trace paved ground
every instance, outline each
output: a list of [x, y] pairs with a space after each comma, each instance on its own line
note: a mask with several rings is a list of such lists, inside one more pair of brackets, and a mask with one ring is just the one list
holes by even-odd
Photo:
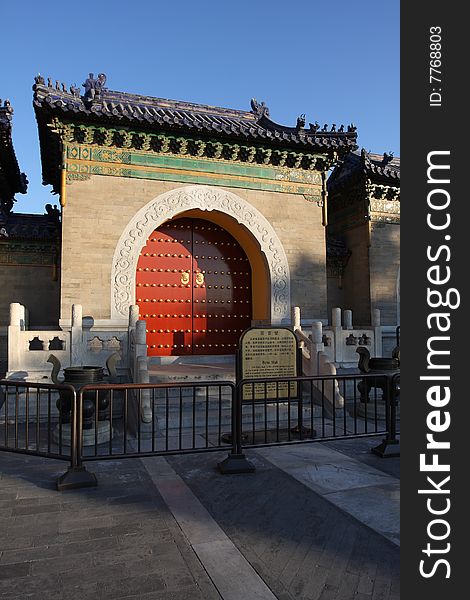
[[60, 493], [54, 490], [54, 478], [64, 470], [64, 463], [0, 452], [0, 598], [13, 600], [113, 598], [203, 600], [399, 600], [399, 539], [397, 510], [398, 459], [379, 459], [368, 452], [377, 440], [354, 440], [260, 449], [246, 453], [258, 469], [255, 474], [220, 476], [214, 466], [227, 454], [216, 453], [92, 463], [87, 467], [98, 475], [99, 487]]
[[219, 599], [219, 595], [153, 484], [140, 459], [93, 464], [93, 470], [99, 478], [99, 487], [59, 493], [53, 489], [54, 478], [63, 471], [64, 463], [2, 454], [0, 488], [1, 517], [0, 598], [11, 600], [58, 600], [102, 598], [129, 598], [193, 600]]

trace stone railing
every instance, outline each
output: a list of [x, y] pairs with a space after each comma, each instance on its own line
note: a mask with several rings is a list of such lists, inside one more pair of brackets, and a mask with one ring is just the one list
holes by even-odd
[[[130, 307], [129, 316], [129, 347], [128, 351], [131, 379], [133, 383], [140, 383], [147, 384], [150, 382], [148, 366], [147, 348], [146, 341], [146, 320], [138, 320], [139, 312], [139, 308], [136, 304]], [[151, 395], [151, 391], [146, 389], [140, 391], [142, 403], [141, 404], [140, 418], [143, 423], [152, 423]], [[130, 416], [133, 429], [137, 427], [138, 415], [132, 413]]]
[[55, 355], [60, 362], [62, 367], [89, 365], [105, 367], [107, 359], [116, 352], [121, 356], [117, 371], [127, 374], [128, 366], [128, 342], [129, 334], [128, 330], [120, 331], [102, 331], [93, 327], [93, 319], [89, 317], [82, 317], [82, 306], [75, 303], [72, 307], [72, 321], [70, 330], [28, 330], [25, 321], [26, 310], [24, 306], [18, 303], [11, 303], [10, 308], [10, 323], [8, 327], [8, 356], [7, 379], [21, 379], [31, 381], [41, 381], [50, 376], [52, 369], [48, 359], [51, 354]]
[[[311, 376], [318, 376], [336, 375], [338, 368], [358, 368], [359, 356], [355, 349], [361, 346], [367, 347], [371, 356], [379, 357], [383, 356], [383, 341], [390, 345], [392, 332], [395, 337], [395, 328], [380, 326], [380, 311], [376, 308], [372, 313], [371, 326], [361, 327], [353, 326], [351, 310], [343, 310], [333, 307], [331, 325], [325, 325], [320, 321], [313, 322], [308, 330], [301, 327], [301, 312], [299, 307], [292, 307], [292, 326], [302, 349], [302, 364], [303, 374]], [[331, 407], [339, 408], [343, 406], [344, 400], [340, 393], [336, 379], [331, 381], [324, 394], [325, 398]]]
[[[331, 376], [336, 375], [336, 367], [329, 359], [324, 350], [324, 345], [322, 341], [322, 324], [320, 321], [312, 323], [310, 333], [302, 331], [300, 321], [300, 307], [293, 307], [293, 329], [300, 344], [302, 352], [302, 371], [304, 375], [313, 376]], [[340, 392], [337, 380], [332, 379], [325, 381], [319, 381], [314, 383], [319, 395], [323, 392], [323, 400], [319, 399], [330, 413], [335, 409], [344, 407], [344, 399]]]
[[[323, 347], [320, 351], [324, 353], [328, 360], [333, 363], [339, 368], [357, 368], [359, 358], [356, 349], [359, 345], [367, 347], [371, 356], [383, 356], [382, 344], [383, 336], [383, 329], [380, 324], [380, 311], [376, 308], [372, 313], [372, 325], [363, 327], [353, 326], [351, 310], [344, 310], [342, 323], [342, 309], [333, 307], [331, 325], [324, 326], [320, 321], [314, 323], [310, 337], [318, 343], [322, 343]], [[293, 324], [295, 329], [301, 330], [300, 318], [300, 309], [296, 306], [293, 310]]]

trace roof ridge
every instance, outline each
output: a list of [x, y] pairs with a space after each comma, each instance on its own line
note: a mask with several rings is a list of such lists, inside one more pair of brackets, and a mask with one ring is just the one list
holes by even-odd
[[103, 100], [111, 100], [111, 98], [120, 98], [125, 97], [129, 99], [144, 100], [144, 104], [157, 103], [159, 107], [173, 108], [177, 110], [182, 110], [194, 108], [199, 110], [203, 108], [202, 112], [213, 113], [223, 115], [227, 115], [231, 113], [238, 116], [242, 116], [251, 120], [255, 120], [255, 116], [252, 112], [239, 109], [227, 108], [219, 106], [180, 100], [123, 92], [115, 90], [106, 89], [103, 95]]
[[[342, 147], [349, 152], [356, 147], [357, 129], [353, 124], [348, 125], [346, 131], [343, 124], [337, 128], [335, 123], [329, 129], [327, 123], [321, 129], [317, 122], [309, 124], [309, 128], [305, 128], [305, 114], [300, 115], [295, 126], [285, 126], [275, 122], [269, 118], [269, 110], [264, 102], [259, 103], [255, 98], [251, 98], [251, 111], [221, 107], [111, 90], [105, 87], [106, 77], [102, 72], [95, 81], [92, 73], [83, 85], [86, 89], [84, 96], [80, 96], [80, 89], [72, 85], [69, 92], [64, 84], [55, 80], [55, 86], [50, 78], [46, 81], [41, 75], [35, 76], [34, 95], [35, 108], [42, 108], [44, 102], [48, 104], [50, 109], [60, 109], [62, 113], [70, 111], [97, 118], [101, 117], [136, 120], [150, 124], [155, 121], [157, 125], [181, 127], [183, 125], [228, 134], [240, 134], [247, 138], [253, 135], [286, 143], [292, 142], [296, 145], [318, 146], [322, 150]], [[180, 121], [191, 114], [195, 123], [189, 124]], [[221, 130], [217, 119], [223, 119], [228, 129]], [[213, 123], [206, 117], [213, 117]], [[241, 132], [240, 128], [249, 129]]]
[[[70, 86], [70, 91], [58, 81], [52, 82], [39, 75], [35, 78], [33, 103], [39, 127], [44, 182], [53, 180], [57, 189], [57, 164], [60, 152], [56, 143], [49, 139], [55, 135], [48, 126], [54, 119], [96, 128], [102, 127], [131, 129], [136, 128], [141, 132], [159, 135], [164, 134], [180, 136], [202, 136], [204, 140], [216, 138], [220, 142], [243, 146], [268, 145], [272, 149], [292, 153], [293, 165], [302, 152], [311, 159], [314, 154], [324, 155], [330, 161], [337, 160], [357, 148], [357, 128], [353, 125], [324, 125], [322, 129], [317, 122], [306, 125], [305, 114], [300, 114], [294, 127], [280, 125], [269, 118], [269, 108], [263, 103], [251, 98], [251, 112], [240, 110], [116, 91], [106, 88], [106, 74], [100, 73], [96, 79], [91, 73], [83, 85], [85, 92], [82, 96], [79, 87]], [[45, 143], [50, 143], [50, 148], [45, 151]]]

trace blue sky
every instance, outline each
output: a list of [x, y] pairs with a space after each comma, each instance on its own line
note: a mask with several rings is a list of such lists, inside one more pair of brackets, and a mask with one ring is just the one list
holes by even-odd
[[29, 181], [28, 194], [16, 196], [15, 211], [42, 213], [46, 203], [58, 203], [58, 199], [50, 194], [50, 187], [42, 185], [37, 129], [32, 106], [32, 83], [36, 73], [65, 83], [81, 85], [89, 72], [105, 72], [109, 89], [249, 110], [252, 96], [267, 103], [272, 120], [294, 126], [298, 114], [305, 113], [307, 122], [355, 124], [358, 128], [358, 145], [374, 152], [392, 151], [399, 156], [399, 1], [381, 2], [369, 0], [320, 2], [316, 0], [262, 0], [183, 0], [170, 2], [155, 0], [76, 3], [24, 0], [5, 4], [2, 9], [2, 71], [0, 81], [0, 98], [9, 98], [14, 109], [13, 138], [17, 158]]

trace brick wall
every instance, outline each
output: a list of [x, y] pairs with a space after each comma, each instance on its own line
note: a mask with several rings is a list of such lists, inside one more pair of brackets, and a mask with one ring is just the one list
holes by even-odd
[[0, 265], [0, 327], [9, 325], [9, 305], [13, 302], [19, 302], [29, 309], [29, 324], [34, 327], [49, 326], [57, 326], [58, 322], [59, 294], [59, 282], [52, 279], [52, 266], [30, 266], [14, 265], [8, 266]]
[[[84, 315], [90, 314], [96, 319], [109, 319], [111, 312], [111, 269], [114, 252], [123, 231], [136, 212], [158, 196], [183, 185], [177, 183], [95, 175], [84, 181], [76, 181], [67, 187], [67, 200], [63, 215], [62, 280], [61, 287], [61, 318], [69, 318], [72, 303], [82, 303]], [[301, 305], [304, 318], [327, 318], [327, 305], [325, 257], [325, 232], [321, 222], [321, 208], [305, 199], [302, 195], [242, 189], [228, 189], [241, 197], [261, 212], [276, 232], [286, 253], [291, 275], [291, 303]], [[210, 220], [210, 211], [203, 215]]]
[[351, 254], [344, 272], [343, 281], [343, 301], [342, 308], [353, 310], [353, 323], [357, 325], [369, 325], [371, 312], [370, 293], [369, 250], [368, 244], [369, 228], [369, 223], [365, 223], [346, 230], [344, 234], [345, 243]]
[[371, 307], [380, 309], [382, 325], [397, 325], [397, 283], [400, 261], [400, 226], [396, 224], [381, 223], [373, 222], [371, 226], [370, 271], [370, 287]]

